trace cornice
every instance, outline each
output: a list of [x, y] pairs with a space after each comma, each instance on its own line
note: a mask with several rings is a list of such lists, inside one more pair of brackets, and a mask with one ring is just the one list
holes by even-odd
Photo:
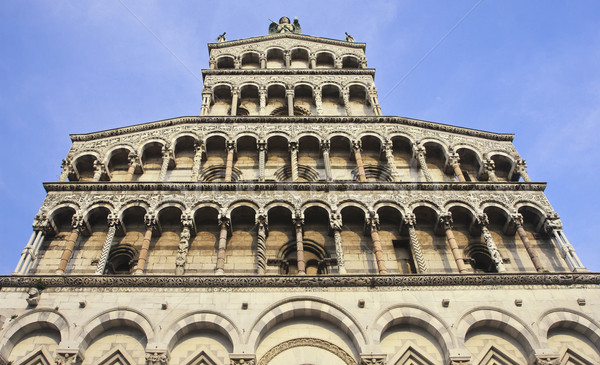
[[152, 275], [136, 276], [59, 275], [11, 276], [0, 276], [0, 287], [26, 288], [31, 287], [57, 288], [72, 287], [126, 287], [221, 288], [302, 287], [306, 288], [351, 287], [373, 288], [378, 287], [464, 286], [483, 286], [498, 285], [511, 286], [534, 285], [557, 285], [561, 286], [582, 285], [600, 285], [600, 273], [512, 273], [510, 274], [449, 274], [427, 275], [337, 275], [313, 276], [280, 276], [266, 275], [262, 276], [252, 275], [220, 276], [157, 276]]
[[202, 72], [203, 76], [212, 75], [225, 75], [229, 76], [238, 75], [311, 75], [350, 75], [354, 76], [359, 75], [368, 75], [375, 76], [375, 69], [333, 69], [203, 69]]
[[343, 124], [353, 123], [358, 124], [375, 124], [384, 123], [413, 126], [428, 129], [498, 141], [506, 141], [511, 142], [515, 134], [502, 134], [466, 128], [420, 120], [394, 116], [364, 116], [358, 117], [336, 116], [282, 117], [266, 116], [235, 116], [186, 116], [151, 122], [84, 134], [70, 134], [72, 142], [86, 141], [157, 129], [175, 125], [204, 123], [225, 124], [258, 124], [262, 123], [279, 124], [287, 123], [312, 125], [322, 123]]
[[317, 182], [307, 183], [285, 182], [258, 182], [246, 181], [225, 183], [221, 182], [200, 182], [196, 183], [188, 182], [106, 182], [44, 182], [44, 187], [47, 192], [56, 191], [182, 191], [242, 191], [246, 192], [261, 191], [276, 191], [280, 190], [293, 191], [376, 191], [476, 191], [544, 191], [547, 183], [497, 182], [400, 182], [395, 183], [381, 182]]
[[219, 43], [208, 43], [209, 53], [211, 49], [229, 48], [229, 47], [254, 43], [279, 39], [286, 38], [309, 41], [320, 43], [366, 50], [366, 43], [355, 42], [351, 42], [326, 38], [307, 35], [291, 33], [280, 33], [278, 34], [272, 34], [223, 42]]

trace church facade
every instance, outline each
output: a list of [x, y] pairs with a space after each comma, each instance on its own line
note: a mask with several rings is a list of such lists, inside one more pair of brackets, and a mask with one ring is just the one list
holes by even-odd
[[0, 277], [0, 364], [233, 364], [274, 364], [600, 364], [600, 274], [586, 270], [562, 229], [560, 219], [544, 195], [545, 184], [529, 180], [525, 163], [512, 144], [513, 136], [382, 114], [374, 81], [375, 69], [368, 68], [364, 43], [303, 35], [299, 22], [284, 17], [263, 36], [227, 42], [224, 34], [209, 46], [209, 68], [203, 71], [204, 84], [200, 116], [181, 117], [86, 134], [71, 135], [72, 146], [63, 162], [60, 181], [43, 183], [48, 194], [35, 218], [31, 236], [12, 275]]

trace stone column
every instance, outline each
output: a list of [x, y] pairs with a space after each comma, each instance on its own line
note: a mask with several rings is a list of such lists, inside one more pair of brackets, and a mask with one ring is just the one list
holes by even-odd
[[209, 114], [210, 110], [210, 106], [212, 98], [212, 93], [210, 88], [205, 88], [202, 93], [202, 95], [201, 116], [205, 116]]
[[142, 243], [134, 275], [140, 275], [144, 273], [148, 256], [150, 243], [152, 235], [153, 230], [157, 227], [157, 223], [156, 216], [152, 213], [147, 213], [144, 218], [146, 229]]
[[219, 221], [220, 229], [220, 233], [218, 245], [217, 257], [217, 261], [216, 265], [215, 274], [220, 275], [224, 275], [224, 267], [225, 261], [228, 231], [230, 224], [229, 218], [222, 216]]
[[296, 182], [298, 179], [298, 142], [296, 141], [290, 141], [289, 144], [290, 157], [291, 165], [291, 169], [292, 181]]
[[33, 224], [33, 229], [35, 234], [35, 238], [32, 243], [29, 252], [25, 257], [19, 272], [17, 273], [23, 274], [27, 274], [34, 263], [38, 256], [39, 249], [42, 244], [46, 236], [51, 230], [50, 222], [44, 213], [40, 213], [35, 216]]
[[185, 272], [185, 266], [187, 261], [187, 257], [189, 250], [189, 242], [191, 235], [190, 231], [193, 226], [193, 222], [192, 218], [190, 214], [185, 213], [181, 215], [182, 227], [182, 231], [180, 237], [180, 242], [178, 248], [178, 252], [176, 262], [175, 275], [183, 275]]
[[76, 242], [83, 227], [83, 217], [75, 213], [72, 218], [72, 230], [66, 241], [65, 247], [61, 256], [59, 264], [57, 269], [55, 273], [61, 275], [65, 274], [66, 267], [70, 259]]
[[371, 237], [378, 270], [378, 274], [387, 274], [387, 271], [384, 259], [380, 240], [378, 232], [379, 220], [374, 214], [372, 217], [367, 219], [367, 226], [370, 232]]
[[496, 268], [498, 273], [506, 273], [506, 268], [504, 267], [503, 260], [491, 235], [487, 227], [489, 223], [489, 220], [487, 214], [483, 213], [477, 216], [477, 222], [480, 226], [484, 240], [488, 249], [489, 253]]
[[335, 56], [334, 63], [335, 68], [340, 69], [342, 68], [342, 58], [339, 56]]
[[285, 66], [286, 68], [290, 68], [291, 66], [291, 50], [284, 50], [284, 56]]
[[346, 114], [347, 116], [351, 116], [352, 114], [350, 106], [350, 93], [348, 88], [344, 88], [342, 91], [342, 97]]
[[389, 169], [391, 173], [392, 180], [395, 181], [400, 181], [397, 170], [395, 160], [393, 153], [393, 145], [392, 141], [388, 140], [383, 144], [383, 147], [386, 158], [386, 161]]
[[73, 170], [72, 165], [70, 159], [66, 158], [62, 160], [61, 166], [62, 170], [61, 174], [59, 178], [59, 182], [66, 182], [68, 178], [68, 176], [71, 172]]
[[106, 169], [104, 165], [101, 161], [97, 160], [95, 160], [93, 164], [94, 170], [94, 172], [93, 181], [96, 182], [100, 181], [103, 174], [106, 173]]
[[425, 147], [417, 143], [413, 144], [413, 153], [417, 160], [419, 168], [422, 171], [425, 178], [427, 182], [431, 182], [434, 180], [433, 179], [428, 168], [426, 161], [426, 151]]
[[230, 115], [232, 116], [236, 116], [237, 114], [237, 107], [239, 96], [239, 89], [235, 87], [231, 89], [232, 96], [231, 111]]
[[347, 272], [345, 267], [345, 263], [343, 251], [341, 234], [342, 228], [342, 219], [341, 214], [337, 213], [332, 213], [330, 220], [330, 225], [334, 235], [335, 248], [339, 274], [346, 274]]
[[195, 154], [194, 154], [192, 170], [191, 175], [191, 181], [196, 182], [199, 180], [202, 167], [202, 158], [205, 151], [205, 147], [202, 141], [200, 140], [194, 142], [194, 148]]
[[365, 171], [361, 155], [361, 141], [359, 140], [355, 140], [357, 141], [352, 141], [352, 147], [354, 154], [355, 159], [357, 166], [358, 173], [360, 182], [367, 182], [366, 174]]
[[267, 142], [264, 140], [259, 140], [257, 143], [258, 154], [259, 160], [259, 169], [258, 180], [262, 182], [263, 181], [265, 181], [265, 164], [266, 158]]
[[332, 181], [332, 176], [331, 163], [329, 154], [330, 150], [330, 141], [328, 140], [325, 140], [321, 141], [321, 149], [322, 151], [325, 170], [326, 177], [326, 181]]
[[288, 110], [288, 115], [290, 116], [294, 116], [294, 95], [295, 93], [292, 85], [288, 85], [288, 87], [286, 90], [286, 94]]
[[259, 56], [260, 68], [262, 69], [266, 69], [267, 67], [267, 57], [265, 53], [261, 53]]
[[574, 248], [567, 239], [563, 231], [563, 227], [559, 217], [556, 213], [552, 212], [547, 215], [544, 225], [546, 232], [552, 237], [563, 258], [571, 270], [575, 272], [584, 272], [588, 271], [583, 265], [577, 255]]
[[107, 219], [108, 229], [107, 233], [102, 249], [99, 261], [98, 261], [95, 273], [96, 275], [100, 275], [104, 274], [109, 255], [113, 242], [117, 227], [119, 223], [118, 217], [113, 214], [109, 214]]
[[453, 221], [450, 213], [440, 216], [440, 222], [443, 226], [447, 240], [452, 252], [455, 261], [458, 269], [460, 273], [466, 273], [468, 270], [465, 264], [464, 259], [452, 232], [452, 225]]
[[374, 86], [370, 88], [368, 92], [371, 103], [373, 110], [374, 115], [378, 116], [382, 115], [381, 111], [381, 107], [378, 101], [378, 97], [377, 90]]
[[173, 156], [172, 152], [169, 147], [168, 145], [164, 145], [161, 150], [162, 156], [162, 161], [160, 173], [159, 177], [159, 181], [165, 181], [166, 179], [168, 169], [171, 159], [172, 161]]
[[495, 163], [492, 159], [487, 159], [483, 161], [483, 166], [488, 176], [488, 180], [492, 182], [496, 182], [498, 181], [497, 177], [495, 173]]
[[449, 156], [448, 163], [453, 169], [455, 175], [459, 182], [466, 182], [464, 175], [460, 166], [460, 159], [458, 153], [453, 152]]
[[232, 180], [233, 162], [235, 147], [235, 141], [227, 141], [226, 144], [227, 156], [226, 160], [225, 173], [225, 179], [224, 177], [225, 182], [231, 182]]
[[261, 210], [257, 216], [256, 225], [257, 223], [257, 253], [256, 251], [257, 259], [257, 274], [264, 275], [266, 271], [267, 260], [266, 257], [266, 240], [268, 232], [267, 219], [267, 215], [263, 212]]
[[517, 159], [515, 163], [515, 168], [514, 173], [516, 173], [522, 178], [524, 182], [531, 182], [531, 180], [528, 175], [526, 169], [527, 168], [526, 161], [523, 159]]
[[14, 274], [22, 274], [23, 269], [26, 258], [31, 257], [33, 248], [32, 244], [37, 237], [41, 232], [38, 232], [34, 230], [32, 233], [28, 242], [24, 248], [21, 254], [21, 256], [17, 265], [13, 273]]
[[315, 98], [315, 104], [317, 112], [318, 117], [319, 116], [323, 115], [322, 95], [322, 89], [320, 86], [316, 86], [314, 90]]
[[133, 181], [133, 178], [135, 171], [139, 165], [139, 159], [137, 153], [136, 153], [132, 151], [132, 152], [129, 153], [128, 158], [129, 162], [129, 166], [127, 174], [125, 181], [129, 182]]
[[311, 70], [316, 68], [316, 54], [314, 53], [310, 53], [309, 56], [309, 60]]
[[408, 213], [404, 218], [404, 224], [406, 224], [408, 229], [409, 236], [411, 248], [416, 262], [417, 268], [419, 274], [427, 273], [428, 270], [421, 247], [418, 238], [416, 230], [416, 217], [413, 213]]
[[306, 275], [306, 265], [304, 257], [303, 240], [303, 219], [300, 214], [300, 212], [296, 212], [296, 216], [294, 219], [295, 230], [296, 234], [297, 256], [297, 263], [298, 275]]
[[523, 217], [520, 213], [516, 213], [511, 216], [512, 224], [514, 224], [517, 232], [537, 272], [543, 272], [544, 268], [540, 260], [536, 251], [532, 245], [523, 227]]
[[359, 61], [360, 67], [360, 68], [364, 69], [367, 68], [367, 58], [365, 56], [361, 56]]
[[259, 89], [259, 115], [263, 116], [266, 115], [266, 107], [267, 95], [267, 90], [265, 86], [261, 86]]

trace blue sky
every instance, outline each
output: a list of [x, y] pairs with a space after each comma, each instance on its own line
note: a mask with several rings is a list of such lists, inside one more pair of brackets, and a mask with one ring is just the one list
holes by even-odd
[[[201, 69], [208, 67], [207, 43], [224, 31], [230, 40], [266, 34], [270, 19], [298, 16], [305, 34], [343, 40], [345, 31], [366, 44], [369, 67], [377, 68], [376, 81], [383, 113], [497, 132], [514, 133], [516, 149], [527, 162], [532, 180], [549, 182], [546, 194], [563, 221], [566, 233], [587, 268], [600, 272], [600, 253], [597, 247], [599, 209], [598, 204], [600, 113], [600, 3], [596, 1], [509, 0], [401, 1], [191, 1], [109, 0], [99, 1], [31, 0], [3, 1], [0, 5], [0, 138], [3, 154], [0, 165], [0, 274], [11, 274], [31, 232], [31, 223], [45, 196], [41, 182], [58, 180], [60, 165], [70, 146], [69, 133], [84, 133], [180, 116], [199, 114], [201, 102]], [[479, 4], [406, 78], [402, 79], [471, 8]]]

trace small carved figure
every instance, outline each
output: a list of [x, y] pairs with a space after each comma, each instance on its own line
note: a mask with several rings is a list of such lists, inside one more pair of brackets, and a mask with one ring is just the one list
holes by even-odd
[[286, 16], [279, 18], [279, 24], [272, 20], [271, 19], [271, 23], [269, 27], [269, 34], [280, 33], [287, 33], [287, 32], [291, 33], [302, 34], [301, 27], [297, 17], [294, 18], [293, 24], [290, 23], [290, 19]]
[[40, 299], [40, 294], [38, 289], [33, 287], [28, 290], [28, 297], [26, 300], [29, 305], [35, 308], [38, 304]]
[[349, 35], [346, 31], [345, 33], [346, 37], [346, 41], [351, 42], [355, 42], [354, 36], [353, 38], [350, 34]]
[[225, 33], [219, 35], [216, 40], [218, 43], [225, 42], [226, 42], [226, 36], [225, 38], [226, 32], [223, 32]]

